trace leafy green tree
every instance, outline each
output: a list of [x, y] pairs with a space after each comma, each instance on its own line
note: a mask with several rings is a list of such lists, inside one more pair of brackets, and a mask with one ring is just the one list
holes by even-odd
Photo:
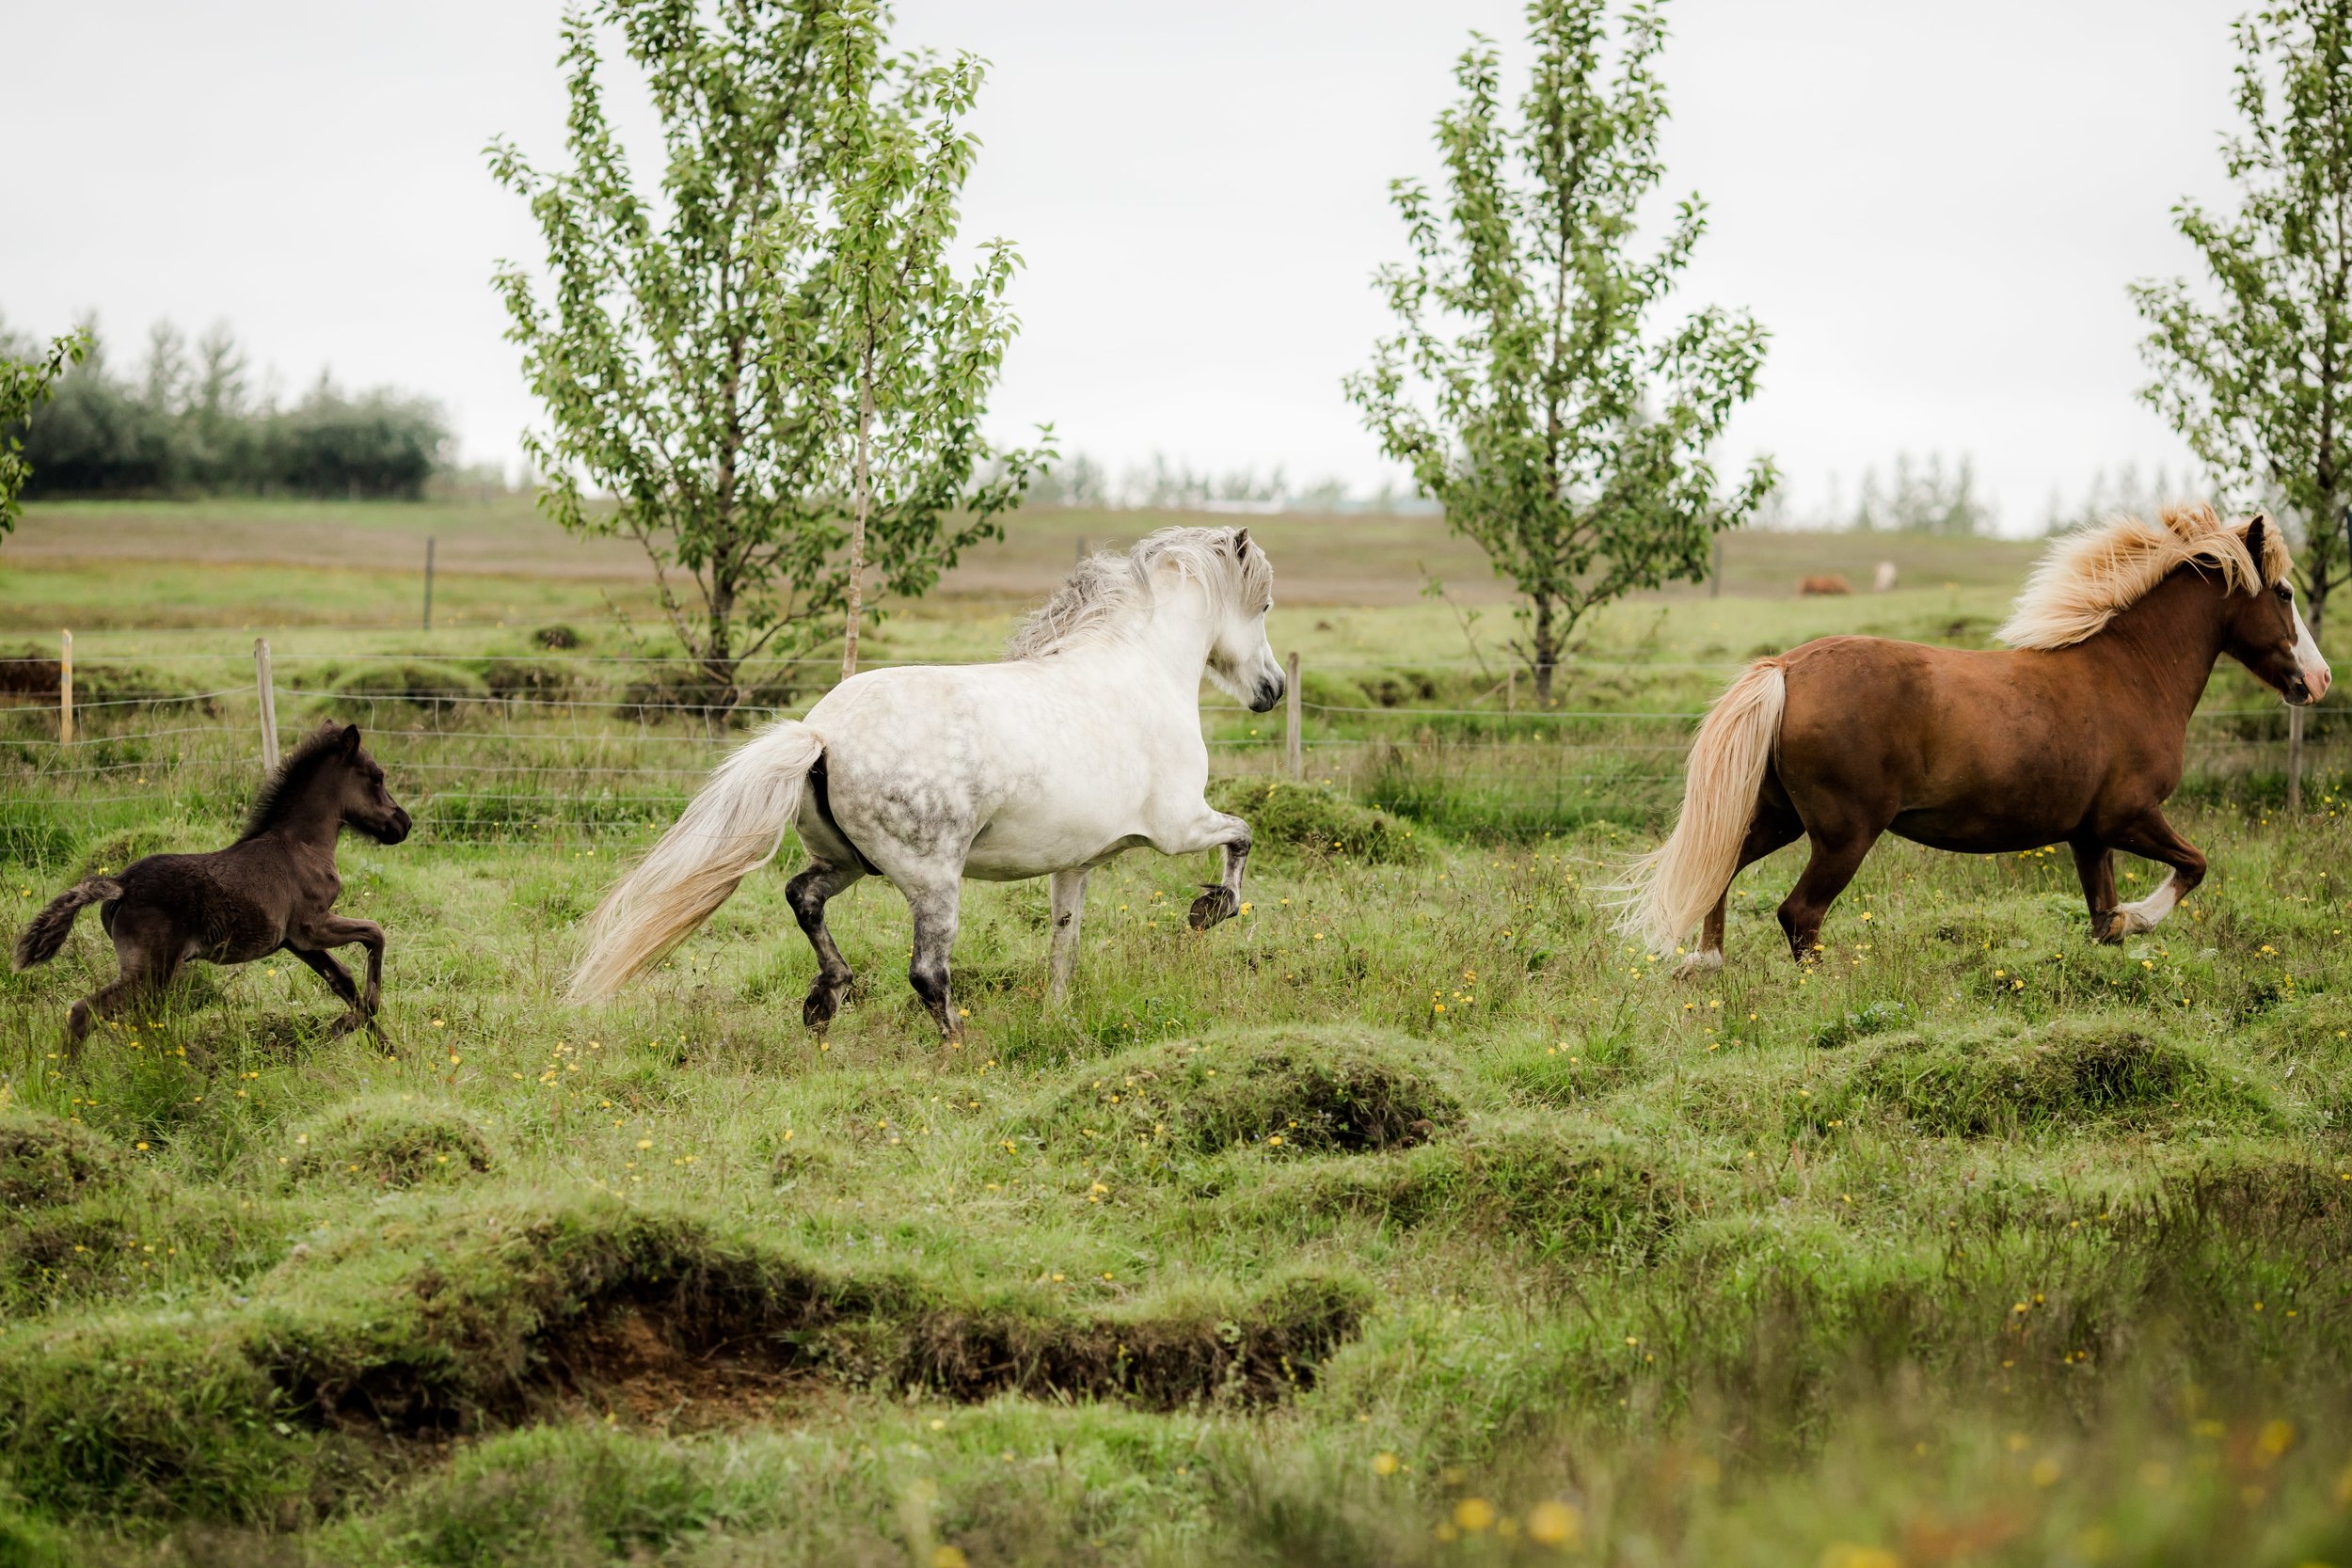
[[788, 213], [771, 235], [771, 254], [812, 259], [811, 279], [827, 308], [816, 317], [771, 322], [786, 373], [803, 376], [835, 356], [847, 374], [839, 401], [850, 499], [842, 675], [855, 674], [869, 564], [895, 594], [923, 594], [961, 548], [999, 532], [998, 515], [1018, 502], [1031, 476], [1053, 457], [1049, 428], [1040, 448], [994, 452], [978, 431], [986, 400], [1018, 325], [1005, 302], [1019, 257], [1007, 240], [985, 241], [971, 277], [960, 277], [946, 255], [958, 231], [960, 192], [977, 159], [977, 143], [962, 127], [985, 73], [976, 57], [887, 56], [886, 9], [852, 0], [826, 20], [820, 48], [830, 112], [824, 129], [824, 214]]
[[[2246, 128], [2221, 144], [2225, 168], [2240, 193], [2236, 213], [2214, 213], [2185, 198], [2174, 208], [2175, 228], [2197, 247], [2218, 297], [2209, 309], [2184, 279], [2137, 282], [2130, 294], [2151, 329], [2142, 353], [2154, 376], [2141, 396], [2169, 419], [2222, 487], [2277, 507], [2302, 537], [2297, 565], [2309, 625], [2317, 636], [2332, 594], [2352, 576], [2352, 7], [2344, 0], [2290, 0], [2241, 17], [2232, 30], [2238, 52], [2236, 104]], [[2290, 797], [2299, 809], [2303, 714], [2290, 710]]]
[[1455, 66], [1463, 99], [1438, 118], [1437, 140], [1446, 170], [1442, 198], [1409, 179], [1391, 184], [1415, 260], [1381, 270], [1378, 282], [1401, 327], [1345, 386], [1383, 447], [1518, 589], [1524, 640], [1514, 644], [1545, 701], [1568, 638], [1585, 613], [1631, 591], [1706, 576], [1713, 534], [1745, 522], [1775, 483], [1771, 463], [1759, 459], [1729, 494], [1719, 494], [1709, 455], [1733, 410], [1754, 394], [1768, 334], [1745, 315], [1703, 309], [1661, 334], [1645, 331], [1647, 315], [1676, 283], [1705, 227], [1701, 203], [1686, 198], [1655, 253], [1633, 255], [1637, 208], [1664, 177], [1657, 142], [1668, 110], [1655, 66], [1666, 36], [1660, 4], [1629, 5], [1611, 51], [1608, 0], [1532, 0], [1525, 10], [1536, 61], [1515, 124], [1506, 122], [1496, 48], [1479, 37]]
[[[569, 91], [568, 169], [537, 171], [503, 141], [489, 149], [496, 178], [529, 200], [546, 246], [553, 297], [543, 301], [524, 269], [502, 263], [496, 279], [548, 427], [525, 438], [548, 510], [567, 530], [634, 536], [651, 559], [667, 620], [722, 704], [735, 700], [739, 664], [756, 654], [802, 655], [839, 635], [869, 573], [891, 593], [922, 593], [971, 543], [1001, 532], [999, 512], [1020, 485], [969, 483], [996, 457], [975, 429], [994, 355], [969, 345], [987, 333], [1010, 253], [994, 251], [982, 268], [980, 322], [946, 298], [938, 252], [954, 231], [953, 193], [971, 159], [961, 132], [925, 142], [925, 132], [968, 104], [924, 62], [882, 61], [878, 41], [887, 14], [850, 0], [606, 0], [566, 18], [563, 34]], [[664, 149], [658, 192], [642, 195], [605, 115], [598, 27], [612, 26], [650, 89]], [[913, 380], [945, 372], [950, 384], [930, 403]]]
[[0, 440], [0, 536], [11, 532], [22, 512], [20, 495], [32, 470], [14, 428], [29, 419], [34, 409], [48, 400], [56, 384], [70, 364], [78, 364], [88, 351], [88, 336], [79, 330], [53, 341], [44, 353], [20, 359], [8, 344], [0, 344], [0, 432], [8, 433]]

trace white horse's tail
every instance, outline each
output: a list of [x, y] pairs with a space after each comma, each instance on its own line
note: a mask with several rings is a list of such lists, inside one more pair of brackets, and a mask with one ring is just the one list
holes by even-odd
[[614, 886], [589, 919], [587, 946], [573, 974], [569, 992], [579, 1002], [608, 1000], [631, 976], [676, 945], [726, 899], [744, 877], [771, 861], [799, 811], [805, 779], [823, 752], [819, 736], [801, 722], [786, 720], [769, 726], [728, 755], [696, 795], [678, 822]]
[[1708, 713], [1692, 743], [1680, 814], [1667, 842], [1634, 863], [1620, 892], [1618, 928], [1658, 953], [1671, 948], [1703, 920], [1732, 880], [1782, 722], [1786, 694], [1785, 673], [1777, 659], [1752, 663]]

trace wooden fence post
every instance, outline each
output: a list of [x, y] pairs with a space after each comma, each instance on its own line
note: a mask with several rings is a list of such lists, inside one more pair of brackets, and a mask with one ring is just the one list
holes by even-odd
[[69, 629], [62, 633], [60, 667], [59, 717], [60, 745], [72, 745], [73, 738], [72, 635]]
[[1286, 729], [1285, 748], [1288, 769], [1295, 782], [1303, 779], [1302, 699], [1300, 685], [1300, 655], [1293, 650], [1287, 659]]
[[265, 773], [274, 773], [279, 765], [280, 757], [275, 706], [270, 647], [266, 639], [256, 639], [254, 650], [262, 755]]

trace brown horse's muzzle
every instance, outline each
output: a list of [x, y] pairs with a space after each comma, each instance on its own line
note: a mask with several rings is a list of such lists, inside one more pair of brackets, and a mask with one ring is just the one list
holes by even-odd
[[403, 808], [395, 807], [391, 816], [386, 823], [375, 831], [374, 835], [381, 844], [395, 845], [401, 843], [409, 835], [412, 826], [410, 815]]

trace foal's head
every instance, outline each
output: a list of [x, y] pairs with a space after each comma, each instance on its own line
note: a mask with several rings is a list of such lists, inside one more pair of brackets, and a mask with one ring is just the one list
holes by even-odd
[[1247, 528], [1234, 531], [1226, 546], [1230, 592], [1210, 595], [1219, 617], [1207, 665], [1208, 675], [1218, 687], [1248, 705], [1251, 712], [1266, 712], [1281, 702], [1288, 688], [1283, 670], [1271, 650], [1264, 625], [1272, 605], [1272, 572], [1266, 553], [1249, 540]]
[[328, 721], [292, 752], [257, 794], [240, 842], [278, 830], [351, 827], [387, 845], [402, 842], [412, 828], [409, 814], [389, 797], [384, 769], [362, 746], [359, 727]]
[[2267, 517], [2258, 515], [2246, 528], [2243, 539], [2261, 582], [2256, 592], [2230, 594], [2223, 629], [2223, 649], [2265, 683], [2281, 692], [2291, 704], [2307, 705], [2318, 701], [2331, 686], [2331, 673], [2296, 604], [2291, 581], [2276, 562], [2284, 552], [2271, 550]]

